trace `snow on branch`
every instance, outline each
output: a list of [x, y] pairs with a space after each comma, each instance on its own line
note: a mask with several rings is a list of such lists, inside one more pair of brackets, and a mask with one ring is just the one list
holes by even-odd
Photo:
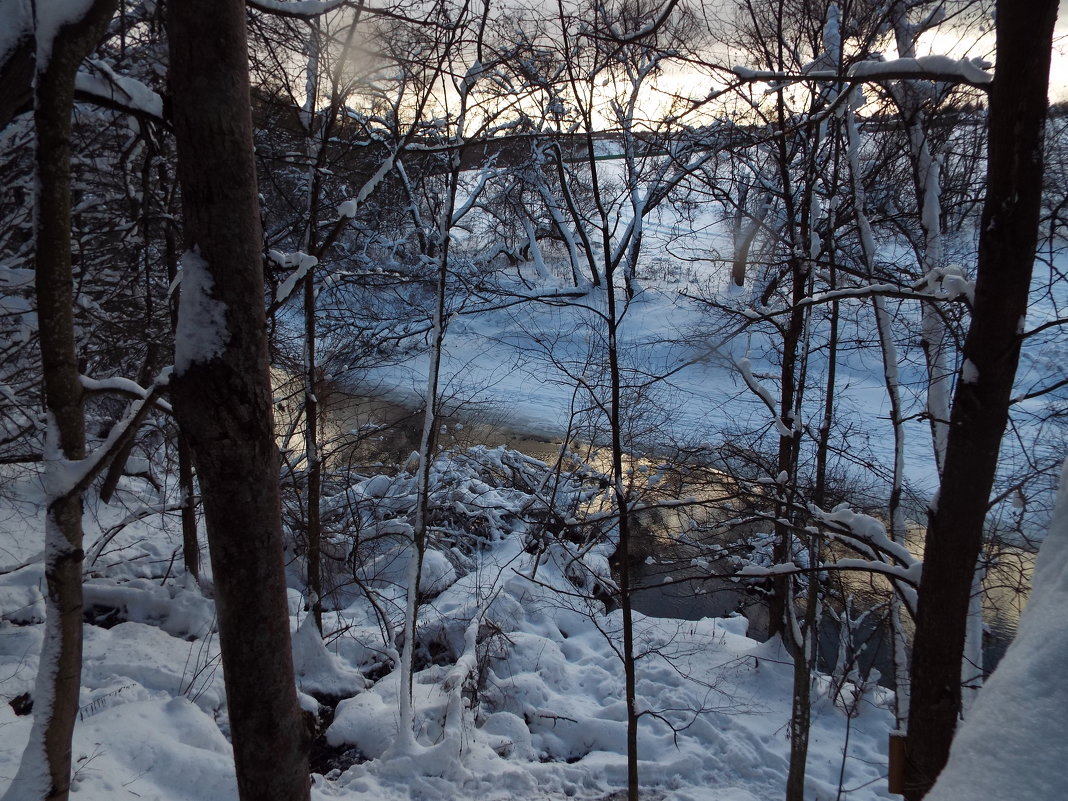
[[730, 69], [740, 80], [752, 82], [787, 83], [817, 80], [842, 81], [850, 83], [895, 80], [934, 80], [952, 83], [961, 83], [981, 88], [990, 86], [994, 75], [988, 71], [989, 63], [980, 58], [966, 58], [956, 59], [942, 55], [931, 55], [914, 58], [903, 58], [886, 61], [873, 59], [854, 63], [849, 67], [844, 75], [834, 70], [818, 69], [803, 70], [799, 72], [751, 69], [740, 64]]
[[[32, 14], [29, 18], [32, 22], [36, 43], [36, 69], [39, 75], [46, 70], [51, 58], [54, 41], [64, 29], [77, 24], [87, 17], [98, 0], [66, 0], [66, 2], [35, 3], [32, 7]], [[12, 11], [11, 5], [18, 6], [23, 5], [15, 2], [2, 10], [6, 12]]]
[[853, 571], [879, 574], [891, 579], [897, 592], [914, 617], [918, 598], [916, 590], [919, 584], [922, 563], [917, 563], [911, 569], [874, 559], [850, 558], [842, 558], [831, 562], [820, 563], [817, 567], [800, 566], [791, 561], [767, 566], [747, 565], [733, 575], [744, 578], [760, 578], [807, 573], [834, 571]]
[[892, 540], [887, 534], [885, 527], [881, 521], [868, 515], [856, 512], [846, 507], [840, 507], [828, 512], [814, 506], [809, 509], [815, 520], [835, 531], [837, 538], [845, 540], [853, 539], [867, 545], [877, 553], [889, 555], [898, 563], [906, 568], [912, 569], [920, 563], [903, 545]]
[[619, 32], [615, 24], [611, 25], [609, 29], [611, 34], [612, 40], [618, 43], [629, 43], [642, 39], [651, 35], [661, 28], [665, 23], [678, 4], [679, 0], [669, 0], [660, 13], [647, 24], [634, 31], [626, 33]]
[[852, 510], [843, 505], [828, 512], [810, 504], [809, 510], [815, 520], [825, 526], [833, 538], [863, 555], [862, 559], [844, 558], [825, 566], [829, 569], [863, 570], [884, 575], [891, 579], [895, 589], [914, 617], [917, 609], [917, 590], [921, 578], [923, 563], [904, 546], [888, 536], [884, 524], [876, 518]]
[[[961, 302], [971, 305], [974, 301], [974, 282], [962, 273], [958, 267], [951, 266], [943, 268], [937, 268], [910, 287], [892, 283], [874, 283], [843, 287], [816, 293], [799, 301], [796, 305], [800, 307], [823, 305], [836, 301], [887, 297], [907, 300]], [[758, 310], [749, 308], [738, 309], [749, 321], [760, 321], [791, 313], [793, 307], [783, 306]]]
[[268, 258], [281, 267], [293, 267], [297, 268], [277, 287], [273, 309], [281, 306], [292, 294], [297, 285], [307, 276], [312, 269], [318, 265], [318, 258], [302, 252], [286, 254], [276, 250], [272, 250], [268, 252]]
[[918, 78], [932, 80], [950, 80], [980, 86], [990, 84], [994, 76], [987, 71], [988, 62], [977, 58], [966, 58], [956, 59], [943, 55], [930, 55], [913, 58], [903, 58], [886, 61], [870, 60], [854, 63], [848, 70], [849, 77], [867, 80], [880, 80], [910, 78]]
[[311, 19], [330, 12], [344, 6], [352, 5], [349, 0], [247, 0], [247, 5], [257, 10], [277, 16], [301, 19]]
[[843, 558], [830, 562], [823, 562], [814, 567], [787, 562], [765, 566], [753, 565], [745, 565], [733, 575], [745, 578], [759, 578], [815, 572], [834, 571], [854, 571], [876, 573], [904, 582], [910, 589], [918, 586], [920, 575], [919, 569], [904, 568], [881, 561], [855, 558]]
[[499, 596], [503, 586], [498, 584], [490, 595], [480, 605], [476, 613], [465, 628], [464, 637], [464, 649], [454, 665], [447, 673], [441, 685], [442, 692], [458, 697], [469, 677], [477, 674], [478, 666], [477, 647], [479, 630], [493, 601]]
[[32, 36], [32, 21], [30, 5], [19, 0], [0, 0], [0, 18], [5, 22], [0, 27], [0, 67], [3, 67], [18, 49], [20, 44]]
[[490, 179], [498, 174], [495, 165], [496, 156], [490, 158], [479, 174], [477, 185], [470, 191], [464, 203], [454, 211], [450, 221], [450, 226], [456, 226], [474, 207]]
[[[129, 396], [142, 401], [154, 396], [153, 388], [145, 389], [136, 382], [126, 378], [117, 376], [104, 379], [95, 379], [82, 375], [79, 380], [83, 388], [89, 393], [112, 393]], [[172, 408], [168, 402], [155, 398], [155, 405], [167, 413], [172, 413]]]
[[815, 79], [835, 79], [841, 77], [835, 71], [825, 70], [813, 70], [801, 73], [772, 70], [761, 70], [753, 69], [740, 65], [736, 65], [730, 70], [743, 81], [782, 82], [788, 82]]
[[[73, 494], [84, 492], [95, 478], [106, 468], [115, 454], [119, 453], [134, 435], [140, 423], [155, 403], [158, 397], [169, 384], [173, 369], [168, 366], [159, 373], [151, 387], [145, 390], [138, 387], [138, 399], [131, 404], [123, 418], [113, 426], [105, 441], [85, 458], [78, 460], [68, 460], [63, 458], [57, 442], [48, 441], [45, 452], [47, 493], [53, 501]], [[119, 379], [111, 379], [98, 383], [118, 386], [124, 383]], [[55, 425], [49, 424], [49, 432], [55, 431]], [[83, 385], [91, 379], [82, 378]]]
[[110, 107], [115, 107], [138, 116], [145, 116], [161, 122], [164, 117], [162, 98], [155, 91], [136, 79], [116, 73], [111, 67], [99, 60], [91, 60], [90, 63], [97, 74], [80, 69], [76, 76], [76, 91]]
[[792, 436], [791, 430], [784, 422], [777, 412], [773, 398], [769, 390], [756, 379], [752, 372], [751, 362], [747, 357], [736, 361], [736, 365], [742, 377], [749, 389], [759, 397], [771, 412], [773, 419], [773, 423], [779, 436], [784, 437]]
[[396, 151], [380, 164], [377, 170], [365, 183], [354, 198], [347, 199], [337, 206], [338, 217], [316, 251], [320, 254], [327, 252], [340, 235], [342, 231], [356, 215], [361, 206], [398, 162]]

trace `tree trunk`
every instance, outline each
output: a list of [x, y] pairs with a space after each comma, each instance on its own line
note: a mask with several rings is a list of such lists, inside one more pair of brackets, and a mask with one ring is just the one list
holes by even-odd
[[82, 647], [82, 492], [64, 485], [62, 461], [86, 458], [83, 394], [77, 360], [73, 313], [74, 303], [71, 246], [70, 137], [75, 75], [80, 64], [98, 44], [114, 11], [114, 1], [100, 0], [89, 7], [83, 17], [61, 26], [51, 43], [50, 61], [37, 64], [34, 84], [37, 181], [35, 247], [35, 290], [48, 424], [44, 476], [47, 499], [45, 544], [46, 628], [34, 694], [34, 723], [19, 769], [4, 799], [64, 801], [69, 797], [71, 769], [71, 743], [79, 702]]
[[1018, 360], [1036, 245], [1042, 182], [1043, 139], [1052, 32], [1057, 9], [1056, 0], [1028, 3], [1001, 0], [997, 5], [997, 66], [990, 99], [987, 194], [981, 222], [975, 305], [963, 352], [967, 372], [957, 381], [939, 497], [930, 514], [919, 600], [912, 672], [912, 702], [909, 713], [907, 799], [916, 801], [924, 796], [944, 767], [961, 707], [960, 670], [973, 577]]
[[[316, 306], [317, 296], [314, 267], [310, 267], [304, 280], [303, 291], [304, 315], [304, 365], [305, 460], [307, 475], [307, 543], [306, 564], [308, 592], [312, 614], [318, 631], [322, 634], [322, 600], [323, 590], [321, 574], [321, 507], [322, 461], [319, 449], [319, 411], [316, 354]], [[306, 99], [301, 114], [305, 137], [305, 148], [309, 163], [308, 178], [307, 217], [303, 245], [304, 253], [310, 255], [316, 252], [319, 217], [322, 169], [326, 149], [318, 138], [323, 135], [316, 123], [316, 104], [318, 99], [320, 38], [319, 20], [309, 21]]]
[[188, 0], [168, 5], [173, 116], [186, 235], [173, 390], [176, 415], [187, 440], [199, 475], [214, 578], [217, 614], [239, 794], [242, 801], [296, 801], [309, 798], [308, 735], [297, 701], [293, 674], [279, 504], [279, 456], [275, 446], [265, 321], [261, 231], [253, 153], [244, 4], [238, 0]]
[[634, 636], [631, 560], [631, 512], [629, 499], [625, 484], [624, 461], [625, 451], [622, 404], [622, 368], [620, 364], [618, 334], [621, 316], [617, 308], [616, 290], [612, 270], [608, 268], [606, 275], [609, 374], [610, 378], [610, 403], [608, 409], [610, 426], [613, 492], [618, 518], [618, 548], [616, 553], [619, 577], [618, 583], [622, 621], [623, 637], [622, 658], [624, 670], [627, 723], [627, 751], [628, 801], [637, 801], [639, 796], [638, 743], [638, 725], [640, 714], [636, 698], [636, 660]]

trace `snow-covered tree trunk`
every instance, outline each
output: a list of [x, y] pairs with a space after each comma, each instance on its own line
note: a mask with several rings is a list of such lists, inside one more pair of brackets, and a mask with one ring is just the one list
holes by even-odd
[[757, 197], [755, 210], [750, 212], [747, 207], [752, 186], [748, 183], [743, 186], [737, 202], [737, 210], [735, 216], [733, 236], [734, 251], [731, 276], [734, 286], [744, 287], [751, 248], [764, 226], [764, 222], [770, 210], [770, 204], [764, 196]]
[[[176, 437], [176, 446], [178, 461], [178, 469], [179, 491], [181, 495], [181, 520], [183, 551], [183, 563], [187, 573], [199, 580], [201, 572], [201, 557], [196, 513], [197, 501], [195, 494], [194, 472], [191, 453], [185, 436], [179, 428]], [[172, 225], [166, 228], [164, 245], [168, 284], [175, 285], [178, 278], [178, 257], [176, 235]], [[177, 330], [179, 295], [175, 293], [170, 304], [170, 313], [172, 332]]]
[[78, 67], [100, 41], [116, 6], [113, 0], [89, 0], [68, 6], [41, 3], [35, 19], [36, 73], [34, 84], [34, 123], [36, 135], [35, 278], [38, 326], [48, 422], [44, 455], [44, 479], [47, 503], [45, 532], [46, 626], [34, 694], [34, 723], [19, 769], [5, 796], [5, 801], [63, 801], [69, 797], [71, 773], [71, 744], [78, 707], [81, 682], [82, 630], [82, 493], [65, 481], [64, 462], [85, 459], [85, 419], [75, 340], [71, 240], [70, 139], [75, 77]]
[[[940, 197], [941, 191], [941, 165], [931, 149], [928, 133], [928, 115], [925, 108], [926, 95], [911, 82], [901, 82], [895, 89], [894, 95], [901, 112], [911, 157], [919, 223], [922, 234], [919, 258], [926, 289], [937, 291], [938, 271], [943, 267], [944, 252]], [[950, 411], [950, 395], [952, 379], [946, 360], [947, 334], [935, 300], [921, 303], [920, 336], [928, 373], [926, 410], [931, 431], [933, 451], [937, 470], [940, 476], [943, 468]], [[914, 58], [919, 37], [940, 22], [941, 16], [937, 8], [920, 22], [910, 22], [909, 11], [924, 4], [899, 0], [889, 14], [900, 58]]]
[[[906, 529], [902, 502], [905, 462], [905, 423], [902, 411], [898, 355], [885, 299], [878, 295], [873, 295], [872, 304], [877, 335], [882, 357], [884, 383], [890, 407], [890, 416], [894, 440], [894, 456], [890, 495], [887, 507], [892, 541], [905, 545]], [[854, 109], [854, 95], [848, 102], [844, 118], [846, 131], [851, 190], [863, 261], [870, 281], [874, 281], [876, 248], [871, 228], [866, 212], [860, 161], [861, 140]], [[904, 731], [908, 715], [909, 695], [908, 689], [909, 667], [907, 652], [907, 636], [901, 616], [901, 600], [896, 592], [890, 601], [889, 617], [893, 642], [892, 656], [895, 674], [895, 717], [899, 731]]]
[[1024, 4], [1002, 0], [997, 5], [997, 65], [990, 98], [987, 191], [981, 222], [975, 302], [963, 354], [967, 370], [957, 382], [939, 496], [930, 513], [919, 599], [912, 671], [912, 701], [909, 718], [906, 799], [917, 801], [924, 796], [945, 764], [961, 708], [960, 675], [968, 610], [987, 509], [1018, 362], [1036, 246], [1042, 186], [1044, 129], [1052, 33], [1058, 4], [1053, 0]]
[[[406, 578], [406, 605], [403, 626], [403, 644], [401, 653], [398, 733], [391, 753], [396, 756], [413, 755], [416, 748], [414, 736], [414, 711], [412, 705], [412, 687], [414, 676], [415, 639], [418, 620], [418, 599], [426, 542], [432, 462], [437, 440], [440, 367], [446, 329], [446, 306], [449, 269], [448, 262], [448, 236], [446, 227], [436, 242], [438, 252], [432, 322], [430, 361], [427, 377], [423, 426], [421, 431], [416, 478], [417, 496], [412, 531], [412, 551]], [[452, 203], [448, 203], [441, 224], [447, 226], [455, 200], [455, 181], [458, 171], [453, 171]], [[409, 193], [410, 200], [415, 203], [414, 195]]]
[[298, 705], [293, 670], [279, 500], [279, 455], [275, 444], [265, 319], [261, 229], [253, 147], [244, 3], [239, 0], [186, 0], [167, 7], [173, 115], [186, 236], [176, 348], [173, 394], [176, 416], [189, 444], [199, 474], [213, 570], [219, 634], [239, 795], [242, 801], [298, 801], [309, 797], [308, 750], [311, 735]]

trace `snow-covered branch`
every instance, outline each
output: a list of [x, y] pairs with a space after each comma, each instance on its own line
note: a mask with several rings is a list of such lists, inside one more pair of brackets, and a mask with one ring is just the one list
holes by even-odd
[[837, 508], [829, 512], [822, 510], [817, 507], [811, 507], [810, 511], [816, 521], [834, 530], [837, 538], [857, 540], [872, 548], [876, 553], [889, 555], [901, 565], [910, 570], [920, 563], [903, 545], [890, 539], [882, 522], [873, 517], [845, 508]]
[[805, 566], [789, 562], [766, 566], [746, 565], [733, 575], [745, 578], [757, 578], [831, 571], [852, 571], [879, 574], [893, 580], [896, 588], [914, 616], [916, 609], [916, 589], [919, 584], [922, 562], [908, 568], [876, 560], [853, 558], [843, 558], [831, 562], [821, 563], [817, 566]]
[[988, 88], [993, 80], [993, 74], [987, 71], [987, 63], [981, 59], [962, 58], [956, 59], [942, 55], [932, 55], [915, 58], [901, 58], [888, 61], [872, 60], [856, 62], [849, 67], [844, 74], [831, 69], [814, 69], [798, 71], [763, 70], [752, 69], [741, 65], [734, 66], [731, 70], [741, 81], [783, 84], [805, 81], [824, 81], [850, 83], [877, 82], [896, 80], [925, 80], [968, 85], [979, 88]]
[[610, 25], [609, 29], [612, 41], [620, 44], [636, 42], [657, 32], [666, 22], [678, 4], [679, 0], [670, 0], [655, 18], [642, 27], [630, 32], [620, 32], [614, 24]]
[[117, 376], [104, 379], [94, 379], [84, 375], [80, 377], [81, 386], [89, 393], [112, 393], [126, 396], [142, 401], [152, 399], [158, 408], [169, 414], [173, 411], [171, 405], [166, 401], [159, 399], [153, 387], [146, 389], [133, 380]]
[[913, 58], [902, 58], [885, 61], [871, 60], [856, 62], [848, 69], [848, 77], [866, 80], [925, 79], [968, 84], [979, 87], [989, 86], [994, 76], [986, 69], [989, 65], [981, 59], [969, 58], [954, 59], [944, 55], [930, 55]]
[[772, 415], [772, 420], [778, 434], [784, 437], [792, 436], [792, 432], [779, 415], [770, 391], [760, 383], [753, 374], [750, 359], [744, 358], [736, 361], [736, 366], [747, 386], [765, 404]]
[[93, 72], [82, 69], [76, 74], [75, 89], [79, 96], [92, 100], [106, 107], [113, 108], [141, 117], [146, 117], [157, 122], [164, 122], [163, 101], [159, 94], [141, 82], [133, 78], [119, 74], [101, 60], [90, 60]]
[[300, 252], [289, 254], [284, 254], [276, 250], [272, 250], [267, 253], [269, 258], [280, 267], [293, 267], [297, 268], [277, 287], [272, 308], [280, 307], [289, 299], [296, 287], [318, 263], [318, 259], [314, 256]]
[[[64, 460], [56, 453], [46, 452], [46, 462], [52, 462], [53, 470], [49, 471], [49, 495], [53, 500], [84, 492], [92, 482], [107, 466], [115, 455], [121, 451], [135, 433], [140, 423], [156, 402], [157, 398], [169, 384], [173, 368], [168, 366], [161, 371], [149, 389], [144, 390], [139, 387], [140, 395], [130, 406], [123, 418], [113, 426], [104, 442], [85, 458], [78, 460]], [[118, 386], [125, 384], [120, 380], [112, 379], [101, 384], [113, 382]], [[83, 384], [89, 379], [83, 379]]]
[[247, 5], [257, 10], [276, 16], [308, 20], [326, 14], [339, 8], [354, 5], [350, 0], [246, 0]]

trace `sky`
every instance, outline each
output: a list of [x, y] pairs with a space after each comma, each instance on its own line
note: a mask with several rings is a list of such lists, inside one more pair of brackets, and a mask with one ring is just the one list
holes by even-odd
[[1050, 97], [1052, 101], [1068, 99], [1068, 0], [1060, 0], [1057, 24], [1055, 28], [1053, 61], [1051, 65], [1050, 86]]

